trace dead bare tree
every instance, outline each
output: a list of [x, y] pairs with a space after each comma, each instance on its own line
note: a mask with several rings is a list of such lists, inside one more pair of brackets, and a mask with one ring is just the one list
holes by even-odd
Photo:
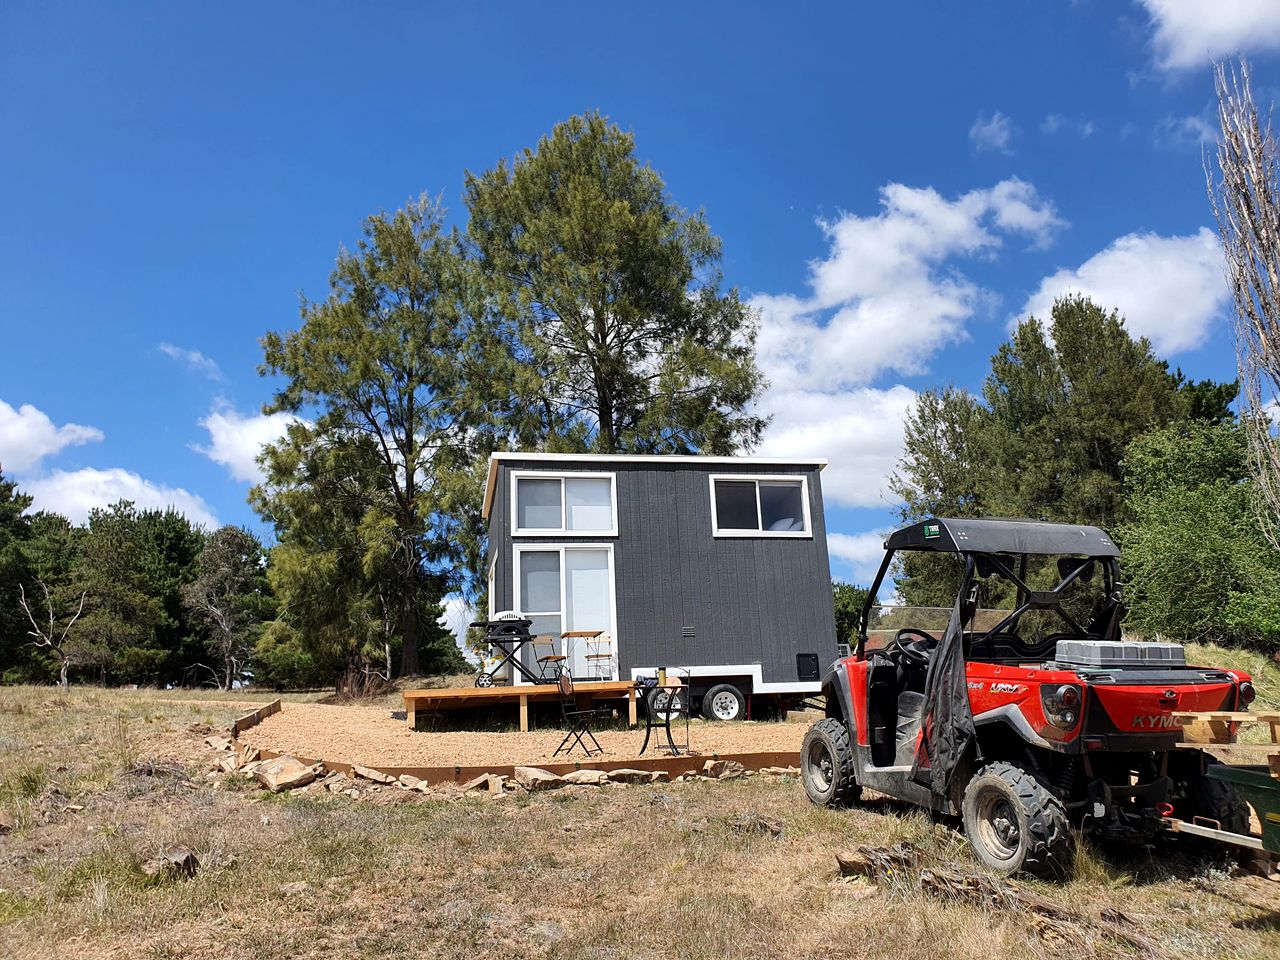
[[42, 580], [37, 580], [44, 593], [45, 605], [48, 616], [46, 626], [37, 620], [25, 595], [25, 589], [19, 583], [19, 604], [33, 627], [29, 634], [34, 638], [33, 645], [47, 649], [57, 657], [59, 662], [59, 686], [65, 689], [68, 685], [68, 674], [72, 656], [66, 648], [67, 639], [73, 626], [83, 612], [87, 596], [87, 591], [81, 593], [76, 611], [64, 624], [60, 624], [60, 620], [47, 584]]
[[1236, 305], [1235, 335], [1242, 402], [1242, 415], [1258, 496], [1257, 506], [1268, 538], [1280, 550], [1280, 441], [1276, 429], [1280, 392], [1280, 153], [1269, 115], [1261, 117], [1252, 96], [1249, 65], [1242, 58], [1238, 69], [1215, 65], [1215, 82], [1221, 131], [1217, 147], [1217, 172], [1206, 157], [1206, 178], [1224, 252], [1226, 273]]

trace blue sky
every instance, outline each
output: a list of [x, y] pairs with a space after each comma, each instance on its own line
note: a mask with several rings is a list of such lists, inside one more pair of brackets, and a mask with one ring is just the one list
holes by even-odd
[[149, 506], [172, 502], [198, 520], [259, 525], [245, 503], [257, 445], [280, 428], [258, 414], [272, 386], [256, 374], [261, 334], [296, 325], [299, 292], [321, 297], [338, 245], [356, 240], [362, 218], [422, 192], [440, 195], [458, 216], [463, 170], [480, 170], [530, 144], [569, 114], [598, 108], [636, 135], [639, 155], [662, 172], [677, 203], [702, 208], [725, 243], [725, 275], [762, 310], [761, 360], [774, 385], [761, 404], [776, 417], [760, 453], [828, 456], [826, 495], [835, 574], [864, 579], [895, 507], [884, 486], [901, 442], [901, 418], [915, 390], [947, 382], [975, 388], [1011, 317], [1044, 308], [1056, 293], [1082, 289], [1117, 307], [1174, 363], [1196, 378], [1233, 376], [1228, 310], [1203, 184], [1201, 146], [1213, 133], [1211, 58], [1249, 53], [1263, 98], [1280, 89], [1280, 4], [1267, 0], [1086, 0], [1034, 3], [568, 5], [472, 3], [451, 11], [418, 4], [50, 4], [7, 0], [0, 8], [0, 461], [44, 506], [81, 518], [92, 505], [127, 496]]

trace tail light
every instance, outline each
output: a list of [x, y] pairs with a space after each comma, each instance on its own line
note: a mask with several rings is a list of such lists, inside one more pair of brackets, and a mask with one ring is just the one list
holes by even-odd
[[1240, 706], [1246, 707], [1254, 701], [1256, 697], [1256, 691], [1253, 684], [1248, 681], [1244, 681], [1239, 684], [1238, 691], [1238, 702]]
[[1055, 726], [1065, 730], [1073, 728], [1079, 719], [1079, 710], [1081, 702], [1081, 688], [1075, 684], [1042, 685], [1041, 691], [1042, 707], [1047, 720]]

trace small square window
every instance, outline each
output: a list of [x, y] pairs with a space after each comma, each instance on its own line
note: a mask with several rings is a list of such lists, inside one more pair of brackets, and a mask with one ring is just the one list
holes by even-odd
[[760, 530], [760, 523], [756, 494], [756, 484], [752, 481], [717, 481], [715, 485], [717, 523], [721, 530]]
[[517, 527], [525, 529], [544, 529], [557, 530], [562, 529], [561, 496], [561, 481], [557, 479], [520, 479], [517, 485]]

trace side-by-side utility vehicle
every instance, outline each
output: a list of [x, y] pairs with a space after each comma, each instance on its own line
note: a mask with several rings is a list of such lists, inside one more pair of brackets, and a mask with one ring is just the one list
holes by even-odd
[[[905, 527], [888, 536], [884, 559], [862, 612], [856, 646], [850, 656], [836, 662], [822, 682], [828, 716], [809, 729], [801, 753], [805, 789], [815, 804], [850, 805], [865, 787], [943, 814], [958, 814], [977, 857], [1002, 874], [1062, 875], [1072, 859], [1075, 829], [1110, 838], [1148, 838], [1176, 821], [1206, 825], [1209, 832], [1248, 833], [1249, 809], [1230, 785], [1205, 774], [1214, 760], [1199, 749], [1183, 748], [1178, 713], [1244, 710], [1255, 697], [1251, 677], [1241, 671], [1188, 666], [1180, 644], [1124, 641], [1120, 632], [1124, 606], [1116, 546], [1101, 528], [1035, 521], [938, 518]], [[881, 607], [875, 599], [896, 559], [935, 583], [957, 584], [952, 607]]]

